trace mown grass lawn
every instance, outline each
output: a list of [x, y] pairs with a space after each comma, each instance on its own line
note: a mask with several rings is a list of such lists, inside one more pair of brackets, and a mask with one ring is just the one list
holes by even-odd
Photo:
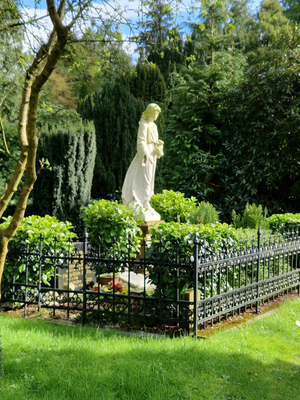
[[0, 400], [16, 399], [29, 400], [55, 399], [86, 400], [101, 399], [105, 400], [120, 399], [136, 400], [151, 399], [165, 400], [182, 399], [244, 399], [259, 400], [268, 399], [293, 400], [300, 399], [300, 328], [295, 321], [300, 321], [300, 298], [281, 304], [278, 312], [266, 318], [250, 324], [243, 325], [238, 329], [219, 332], [210, 339], [196, 341], [190, 337], [176, 339], [128, 336], [102, 331], [89, 327], [73, 327], [53, 325], [41, 320], [31, 320], [0, 314], [0, 329], [4, 354], [4, 366], [5, 376], [0, 382]]

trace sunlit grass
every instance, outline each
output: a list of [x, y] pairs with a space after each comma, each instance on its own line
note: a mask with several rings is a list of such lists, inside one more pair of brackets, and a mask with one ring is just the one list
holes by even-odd
[[101, 399], [105, 400], [116, 399], [140, 400], [145, 399], [219, 399], [249, 399], [253, 400], [274, 399], [300, 399], [299, 387], [300, 383], [300, 328], [296, 323], [300, 318], [300, 298], [281, 306], [276, 314], [248, 325], [244, 325], [239, 329], [220, 332], [208, 340], [195, 340], [189, 337], [178, 339], [126, 336], [115, 333], [100, 331], [94, 328], [58, 326], [39, 320], [32, 321], [0, 314], [0, 325], [4, 355], [4, 366], [5, 376], [0, 382], [0, 399], [7, 400], [19, 398], [26, 400], [56, 399], [85, 400]]

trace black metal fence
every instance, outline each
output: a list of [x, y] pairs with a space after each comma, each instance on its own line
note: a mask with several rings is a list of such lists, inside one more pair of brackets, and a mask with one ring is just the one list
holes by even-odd
[[[153, 243], [144, 241], [141, 247], [141, 253], [132, 258], [130, 240], [125, 251], [117, 252], [117, 243], [112, 243], [110, 248], [106, 248], [105, 252], [101, 251], [101, 244], [92, 246], [86, 233], [81, 242], [68, 244], [63, 250], [57, 245], [45, 245], [42, 236], [38, 245], [30, 246], [24, 241], [23, 246], [17, 246], [11, 241], [7, 261], [7, 279], [2, 282], [2, 300], [24, 306], [24, 315], [29, 304], [54, 310], [66, 310], [68, 314], [75, 311], [80, 311], [83, 325], [90, 318], [101, 322], [121, 320], [130, 323], [138, 321], [145, 325], [158, 324], [174, 324], [197, 335], [199, 325], [204, 327], [208, 321], [214, 322], [229, 314], [255, 307], [257, 312], [260, 303], [286, 291], [300, 288], [300, 238], [297, 232], [291, 232], [285, 235], [275, 235], [262, 238], [259, 229], [257, 239], [208, 245], [205, 241], [197, 238], [187, 247], [177, 243]], [[105, 273], [110, 273], [111, 282], [107, 285], [100, 282]], [[140, 277], [140, 285], [137, 289], [131, 285], [136, 275]], [[116, 283], [119, 271], [124, 282]], [[45, 283], [51, 275], [50, 286]]]

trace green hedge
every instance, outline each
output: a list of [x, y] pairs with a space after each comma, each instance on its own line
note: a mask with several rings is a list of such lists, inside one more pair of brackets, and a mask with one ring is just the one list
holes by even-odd
[[[71, 230], [73, 225], [69, 222], [65, 223], [59, 221], [54, 217], [47, 216], [43, 217], [32, 215], [32, 216], [24, 218], [15, 236], [10, 243], [11, 255], [14, 249], [19, 250], [25, 250], [28, 245], [28, 249], [38, 249], [40, 244], [40, 239], [42, 239], [42, 249], [50, 255], [66, 253], [74, 248], [69, 249], [69, 241], [77, 236]], [[3, 280], [10, 282], [12, 281], [13, 268], [15, 268], [15, 279], [16, 281], [25, 283], [26, 257], [18, 258], [17, 263], [15, 259], [8, 254], [3, 275]], [[39, 269], [38, 255], [30, 257], [28, 276], [28, 283], [38, 283]], [[42, 267], [42, 281], [45, 285], [49, 285], [54, 272], [53, 262], [45, 260], [45, 264]], [[7, 217], [0, 227], [4, 228], [8, 226], [12, 217]]]
[[[233, 251], [237, 249], [240, 245], [244, 245], [248, 239], [255, 235], [255, 230], [238, 230], [227, 224], [216, 223], [216, 224], [199, 225], [181, 224], [173, 222], [171, 223], [162, 223], [155, 229], [151, 229], [151, 251], [156, 252], [159, 257], [167, 262], [172, 258], [174, 259], [178, 256], [182, 264], [190, 264], [192, 266], [181, 272], [178, 280], [176, 269], [166, 268], [162, 269], [159, 267], [154, 266], [148, 270], [149, 274], [149, 279], [153, 284], [161, 289], [161, 295], [167, 298], [173, 298], [176, 294], [176, 279], [178, 282], [181, 294], [188, 288], [193, 286], [193, 269], [192, 265], [195, 234], [197, 233], [199, 244], [199, 254], [208, 256], [215, 254], [220, 251], [224, 253], [227, 249]], [[160, 243], [163, 247], [163, 253], [159, 253]]]
[[293, 214], [291, 213], [288, 213], [284, 214], [274, 214], [270, 217], [268, 219], [270, 229], [274, 232], [278, 232], [282, 233], [289, 230], [298, 230], [300, 233], [300, 213]]
[[[148, 269], [149, 276], [149, 280], [161, 290], [161, 295], [168, 298], [174, 298], [176, 289], [177, 278], [181, 294], [188, 288], [193, 287], [193, 265], [192, 267], [195, 235], [197, 233], [199, 245], [199, 255], [203, 257], [216, 257], [220, 254], [233, 253], [257, 245], [257, 229], [237, 229], [231, 225], [225, 223], [221, 223], [201, 225], [181, 224], [173, 222], [171, 223], [162, 223], [156, 228], [151, 230], [151, 238], [150, 251], [154, 252], [160, 260], [169, 263], [171, 259], [175, 259], [179, 257], [181, 264], [192, 265], [184, 271], [182, 270], [178, 279], [176, 269], [168, 268], [164, 268], [153, 266]], [[261, 243], [268, 242], [270, 230], [262, 230]], [[207, 279], [207, 290], [211, 284], [211, 280]], [[158, 249], [163, 247], [163, 253]], [[203, 289], [199, 286], [199, 290]]]

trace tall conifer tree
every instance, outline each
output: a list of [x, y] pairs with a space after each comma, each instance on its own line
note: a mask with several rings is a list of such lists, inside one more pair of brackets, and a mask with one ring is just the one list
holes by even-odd
[[101, 93], [96, 93], [93, 98], [93, 117], [96, 131], [97, 151], [95, 170], [92, 189], [92, 198], [114, 198], [116, 194], [116, 190], [121, 190], [126, 172], [136, 152], [136, 142], [138, 123], [145, 106], [142, 100], [136, 99], [130, 91], [130, 83], [129, 78], [125, 76], [116, 79], [115, 84], [106, 84]]
[[85, 206], [89, 203], [91, 192], [92, 179], [95, 162], [96, 151], [95, 132], [93, 124], [82, 124], [59, 126], [53, 126], [49, 129], [44, 126], [40, 139], [40, 143], [37, 155], [38, 160], [46, 159], [50, 162], [51, 169], [41, 170], [33, 191], [33, 211], [39, 215], [43, 216], [47, 214], [53, 215], [62, 220], [68, 220], [77, 224], [81, 206]]

